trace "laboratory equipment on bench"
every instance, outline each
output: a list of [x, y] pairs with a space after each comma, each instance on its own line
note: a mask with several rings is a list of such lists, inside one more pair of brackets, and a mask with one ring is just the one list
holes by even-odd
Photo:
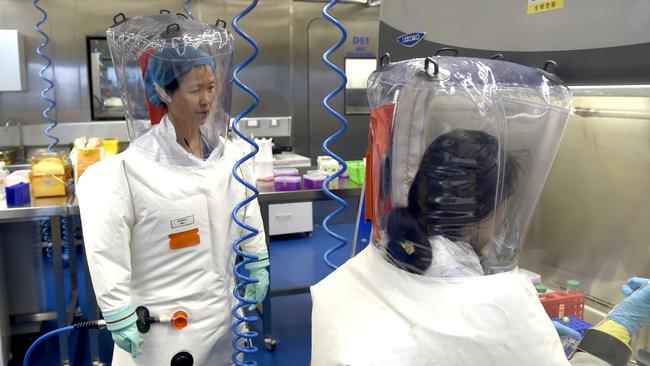
[[572, 287], [568, 287], [566, 290], [546, 292], [543, 297], [539, 298], [547, 314], [552, 318], [562, 318], [565, 316], [570, 315], [580, 319], [584, 319], [585, 293], [578, 291], [579, 283], [572, 282], [576, 280], [570, 281]]
[[274, 175], [275, 177], [288, 176], [299, 176], [299, 172], [298, 169], [294, 168], [280, 168], [278, 169], [274, 169]]
[[254, 139], [255, 143], [258, 147], [259, 151], [255, 154], [254, 159], [255, 171], [255, 175], [258, 181], [262, 181], [267, 182], [272, 181], [274, 177], [273, 165], [272, 144], [272, 140], [269, 138], [264, 138], [258, 139]]
[[301, 189], [301, 176], [277, 176], [274, 180], [274, 187], [276, 191], [296, 191]]
[[292, 152], [283, 151], [281, 153], [273, 155], [273, 168], [282, 168], [287, 167], [292, 168], [311, 167], [311, 162], [309, 158]]
[[98, 162], [106, 156], [110, 150], [110, 156], [117, 154], [117, 140], [113, 139], [102, 140], [98, 138], [88, 138], [84, 137], [75, 138], [72, 151], [70, 153], [70, 158], [73, 168], [75, 185], [77, 183], [79, 178], [89, 166]]
[[349, 178], [352, 181], [358, 184], [363, 184], [365, 179], [365, 160], [352, 160], [347, 162], [348, 166]]
[[323, 173], [308, 173], [303, 175], [304, 184], [304, 188], [307, 189], [320, 189], [327, 177], [327, 174]]
[[6, 203], [8, 207], [15, 207], [27, 204], [31, 201], [30, 190], [30, 178], [29, 180], [30, 170], [18, 170], [9, 174], [5, 179], [5, 187]]
[[239, 128], [242, 133], [257, 138], [267, 138], [273, 140], [273, 144], [272, 153], [277, 154], [284, 152], [290, 152], [293, 150], [291, 133], [292, 120], [292, 116], [270, 116], [266, 117], [251, 117], [243, 118], [239, 124]]
[[48, 152], [32, 157], [31, 162], [31, 175], [32, 193], [35, 198], [46, 197], [53, 197], [66, 196], [67, 192], [66, 189], [71, 167], [67, 162], [68, 160], [59, 154]]

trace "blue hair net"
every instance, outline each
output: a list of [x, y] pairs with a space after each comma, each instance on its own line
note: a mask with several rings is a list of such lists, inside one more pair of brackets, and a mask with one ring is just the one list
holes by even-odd
[[150, 102], [157, 106], [163, 106], [164, 104], [156, 91], [155, 84], [164, 88], [172, 82], [196, 67], [208, 65], [214, 70], [215, 68], [215, 61], [208, 53], [200, 49], [188, 46], [181, 53], [175, 48], [167, 48], [152, 55], [149, 60], [144, 82], [146, 92]]

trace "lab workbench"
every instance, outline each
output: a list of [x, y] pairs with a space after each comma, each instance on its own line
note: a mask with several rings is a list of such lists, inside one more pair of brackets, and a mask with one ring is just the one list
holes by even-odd
[[[70, 264], [71, 296], [66, 303], [64, 288], [64, 276], [62, 258], [61, 218], [67, 217], [66, 223], [69, 232], [73, 232], [73, 222], [72, 217], [80, 215], [76, 196], [62, 197], [33, 199], [29, 206], [7, 208], [3, 201], [0, 205], [0, 223], [11, 222], [36, 221], [46, 219], [50, 220], [52, 229], [53, 261], [56, 301], [57, 307], [56, 311], [17, 315], [12, 317], [12, 322], [40, 322], [48, 320], [56, 320], [59, 327], [70, 325], [78, 304], [78, 300], [76, 264], [76, 250], [70, 250]], [[258, 199], [263, 220], [267, 243], [270, 243], [269, 236], [269, 205], [302, 202], [310, 202], [329, 199], [321, 189], [303, 189], [295, 191], [275, 191], [272, 183], [257, 185], [260, 192]], [[272, 337], [271, 308], [271, 297], [309, 292], [309, 285], [300, 287], [272, 290], [262, 305], [263, 331], [266, 346], [273, 349], [275, 343]], [[342, 198], [359, 197], [362, 186], [346, 179], [339, 179], [338, 187], [330, 189], [333, 193]], [[69, 365], [69, 360], [67, 335], [59, 335], [59, 345], [61, 357], [61, 365]], [[99, 364], [99, 355], [96, 331], [92, 331], [90, 339], [91, 358], [94, 365]], [[95, 300], [86, 266], [86, 270], [84, 274], [88, 279], [84, 282], [90, 287], [85, 291], [87, 304], [92, 308], [96, 308]], [[70, 248], [74, 247], [74, 238]], [[96, 313], [88, 318], [95, 318]]]
[[[270, 227], [269, 206], [277, 204], [284, 204], [302, 202], [311, 202], [331, 199], [320, 189], [304, 189], [304, 182], [301, 182], [301, 190], [291, 191], [275, 191], [272, 181], [270, 184], [258, 184], [257, 187], [260, 192], [258, 200], [265, 230], [266, 242], [270, 245]], [[303, 286], [271, 290], [263, 302], [262, 314], [264, 343], [267, 349], [273, 350], [276, 343], [272, 336], [271, 303], [271, 297], [305, 293], [309, 292], [309, 283]], [[329, 190], [336, 195], [344, 199], [349, 198], [360, 197], [362, 186], [348, 179], [339, 179], [336, 187]], [[272, 250], [269, 250], [269, 255], [272, 256]], [[268, 271], [272, 272], [272, 264]], [[270, 273], [270, 277], [272, 280], [272, 273]]]
[[[69, 217], [69, 209], [72, 198], [66, 197], [57, 197], [53, 198], [33, 198], [30, 204], [19, 207], [7, 207], [3, 199], [0, 204], [0, 225], [9, 223], [13, 225], [2, 231], [3, 236], [22, 235], [26, 233], [10, 233], [11, 229], [21, 230], [15, 225], [26, 222], [46, 220], [50, 220], [53, 253], [52, 257], [55, 287], [56, 309], [52, 311], [37, 311], [15, 314], [11, 314], [11, 323], [18, 326], [28, 324], [39, 324], [45, 321], [56, 320], [58, 328], [68, 325], [72, 322], [78, 302], [76, 263], [76, 250], [70, 250], [69, 255], [71, 292], [70, 297], [66, 299], [64, 287], [64, 279], [61, 232], [62, 218], [68, 217], [65, 221], [66, 229], [71, 233], [73, 232], [72, 221]], [[58, 337], [62, 365], [69, 365], [68, 342], [68, 334], [63, 334]], [[8, 289], [28, 286], [27, 284], [17, 283], [7, 283]], [[11, 239], [2, 242], [3, 248], [9, 247]], [[40, 248], [26, 248], [27, 252], [34, 250], [40, 252]], [[7, 259], [7, 266], [18, 265]], [[74, 240], [72, 236], [70, 247], [74, 247]], [[38, 273], [33, 267], [31, 273]], [[1, 277], [6, 273], [0, 273]]]

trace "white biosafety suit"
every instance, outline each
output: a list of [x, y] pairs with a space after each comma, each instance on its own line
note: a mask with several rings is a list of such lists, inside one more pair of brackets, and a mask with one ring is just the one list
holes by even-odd
[[526, 277], [517, 273], [503, 273], [494, 275], [460, 278], [437, 278], [407, 273], [385, 260], [379, 250], [372, 243], [363, 251], [340, 267], [331, 275], [311, 288], [313, 302], [312, 321], [312, 366], [332, 366], [336, 365], [367, 366], [391, 365], [396, 366], [464, 366], [468, 365], [487, 366], [555, 366], [568, 365], [560, 340], [537, 297], [535, 290]]
[[[113, 366], [143, 365], [169, 365], [172, 357], [183, 350], [194, 356], [194, 365], [230, 365], [233, 351], [231, 344], [233, 318], [231, 314], [235, 301], [232, 294], [235, 283], [232, 272], [235, 258], [231, 245], [243, 232], [230, 217], [232, 210], [247, 194], [244, 187], [234, 179], [231, 173], [233, 166], [244, 154], [229, 141], [221, 146], [222, 154], [215, 154], [205, 161], [186, 155], [193, 164], [181, 166], [155, 161], [149, 157], [163, 151], [161, 143], [173, 130], [167, 118], [137, 140], [124, 152], [90, 167], [82, 176], [77, 187], [87, 259], [98, 304], [104, 312], [129, 304], [147, 306], [152, 315], [169, 314], [182, 309], [190, 315], [187, 328], [177, 330], [169, 324], [152, 324], [150, 332], [143, 335], [142, 353], [135, 359], [127, 352], [116, 346], [114, 350]], [[258, 204], [255, 200], [241, 211], [240, 219], [256, 228], [263, 228]], [[243, 252], [256, 253], [266, 249], [264, 233], [261, 229], [259, 234], [242, 245]], [[201, 243], [171, 246], [174, 234], [193, 232], [197, 230]]]
[[[606, 366], [606, 363], [586, 353], [577, 353], [571, 361], [567, 361], [558, 335], [539, 301], [535, 290], [527, 277], [514, 271], [487, 276], [456, 278], [437, 278], [406, 273], [388, 262], [372, 243], [365, 249], [311, 289], [313, 303], [312, 318], [312, 366], [333, 366], [338, 365], [361, 366], [470, 366]], [[452, 303], [441, 299], [456, 299]]]
[[[77, 190], [88, 263], [97, 301], [115, 344], [113, 366], [149, 366], [172, 365], [223, 366], [233, 364], [233, 308], [260, 301], [267, 290], [257, 281], [245, 288], [255, 296], [237, 304], [233, 293], [236, 284], [233, 272], [235, 261], [234, 242], [249, 232], [236, 224], [231, 215], [237, 205], [252, 194], [233, 177], [234, 166], [246, 153], [225, 138], [229, 119], [232, 79], [233, 37], [226, 29], [172, 14], [161, 14], [117, 20], [107, 31], [107, 38], [124, 106], [130, 144], [125, 152], [89, 167], [80, 178]], [[238, 219], [260, 232], [239, 245], [239, 249], [258, 258], [253, 272], [263, 279], [268, 264], [264, 232], [257, 199], [237, 211]], [[153, 317], [168, 318], [179, 311], [186, 312], [187, 321], [153, 323], [148, 331], [137, 328], [136, 309], [144, 305]], [[252, 175], [244, 165], [237, 173], [250, 182]]]
[[371, 109], [370, 144], [367, 159], [367, 216], [373, 221], [373, 236], [369, 246], [312, 288], [312, 366], [468, 366], [565, 366], [569, 365], [559, 336], [528, 279], [517, 272], [518, 259], [531, 217], [554, 158], [570, 113], [571, 92], [557, 77], [537, 69], [502, 61], [473, 58], [440, 56], [383, 64], [368, 78], [368, 96]]
[[[557, 332], [545, 311], [531, 282], [517, 270], [518, 260], [530, 220], [560, 142], [570, 111], [571, 91], [556, 77], [540, 70], [507, 62], [474, 58], [442, 56], [402, 61], [381, 66], [368, 79], [368, 96], [371, 108], [370, 143], [367, 159], [367, 215], [373, 222], [373, 234], [370, 245], [312, 288], [312, 366], [565, 366], [570, 365]], [[599, 361], [588, 355], [578, 354], [588, 365], [599, 365]]]

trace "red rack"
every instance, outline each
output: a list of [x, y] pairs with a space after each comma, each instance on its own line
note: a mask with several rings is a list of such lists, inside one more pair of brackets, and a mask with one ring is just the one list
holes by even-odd
[[558, 312], [560, 304], [564, 304], [565, 309], [564, 314], [565, 316], [570, 315], [583, 320], [584, 314], [585, 294], [581, 292], [575, 292], [559, 291], [555, 292], [545, 293], [540, 300], [548, 315], [553, 318], [559, 316]]

